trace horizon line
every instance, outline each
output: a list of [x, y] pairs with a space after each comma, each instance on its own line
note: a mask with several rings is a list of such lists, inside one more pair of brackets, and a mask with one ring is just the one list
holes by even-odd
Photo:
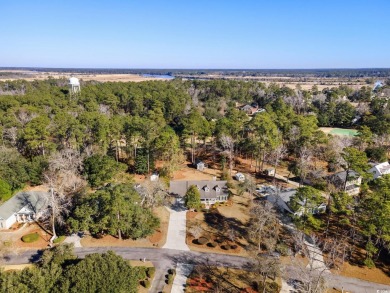
[[333, 67], [325, 68], [320, 67], [318, 68], [152, 68], [144, 67], [146, 68], [140, 67], [131, 68], [117, 67], [52, 67], [30, 66], [0, 66], [0, 69], [86, 69], [117, 70], [203, 70], [208, 71], [212, 70], [219, 71], [245, 71], [268, 70], [369, 70], [367, 69], [374, 70], [390, 70], [390, 67], [337, 67], [331, 68]]

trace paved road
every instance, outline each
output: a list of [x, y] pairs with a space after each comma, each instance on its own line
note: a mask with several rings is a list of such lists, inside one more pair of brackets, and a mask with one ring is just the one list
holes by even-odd
[[[126, 259], [138, 260], [144, 258], [151, 261], [155, 266], [157, 270], [176, 267], [176, 263], [194, 264], [192, 265], [201, 264], [207, 262], [211, 265], [240, 268], [251, 268], [250, 259], [242, 257], [229, 255], [210, 253], [204, 253], [192, 251], [183, 251], [171, 249], [143, 248], [115, 247], [85, 248], [74, 248], [76, 255], [82, 258], [91, 253], [101, 253], [112, 250]], [[366, 293], [377, 292], [377, 290], [390, 290], [390, 285], [384, 285], [365, 281], [358, 279], [329, 274], [328, 281], [329, 287], [342, 288], [350, 292], [358, 293], [362, 292]], [[7, 257], [7, 264], [22, 264], [36, 261], [39, 255], [37, 250], [31, 250], [18, 254], [12, 254]]]

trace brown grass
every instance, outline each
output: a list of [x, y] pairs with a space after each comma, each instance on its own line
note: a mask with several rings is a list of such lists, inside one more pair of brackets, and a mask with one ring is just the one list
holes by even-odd
[[[223, 239], [223, 242], [214, 247], [207, 246], [207, 244], [201, 245], [193, 243], [194, 237], [187, 232], [186, 242], [190, 249], [195, 251], [216, 253], [237, 255], [244, 256], [248, 256], [248, 243], [243, 234], [244, 230], [249, 218], [248, 211], [248, 198], [242, 197], [234, 196], [232, 200], [232, 204], [221, 205], [210, 213], [206, 214], [201, 212], [187, 212], [187, 230], [194, 225], [200, 226], [204, 231], [203, 235], [209, 238], [210, 240]], [[230, 228], [234, 230], [236, 234], [236, 238], [234, 243], [227, 239], [227, 232]], [[236, 249], [223, 250], [220, 246], [225, 244], [233, 244], [238, 245]], [[211, 221], [208, 224], [206, 217]]]
[[[195, 267], [195, 268], [187, 280], [186, 292], [191, 293], [196, 293], [201, 292], [202, 289], [195, 285], [200, 284], [207, 292], [211, 292], [213, 288], [213, 282], [219, 282], [220, 284], [224, 284], [224, 287], [228, 287], [233, 290], [230, 292], [258, 292], [251, 289], [252, 282], [257, 279], [255, 274], [251, 272], [245, 270], [228, 268], [218, 267], [214, 267], [207, 269], [199, 267]], [[275, 282], [281, 287], [281, 279], [276, 277]], [[270, 279], [267, 279], [267, 282], [274, 282]], [[197, 272], [202, 271], [200, 275]], [[205, 289], [208, 288], [209, 290]]]

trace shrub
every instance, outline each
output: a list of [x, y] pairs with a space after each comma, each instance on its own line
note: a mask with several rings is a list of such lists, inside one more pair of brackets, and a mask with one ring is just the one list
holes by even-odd
[[151, 284], [151, 282], [147, 279], [148, 280], [143, 280], [142, 282], [142, 286], [146, 288], [150, 288]]
[[208, 242], [208, 238], [204, 237], [201, 237], [197, 240], [198, 244], [203, 245], [207, 243]]
[[230, 249], [230, 245], [222, 245], [221, 248], [225, 250], [229, 250]]
[[153, 278], [155, 274], [155, 267], [151, 267], [147, 268], [146, 275], [147, 273], [148, 278]]
[[53, 240], [53, 244], [54, 242], [55, 244], [63, 242], [65, 240], [66, 236], [62, 236], [64, 235], [60, 236]]
[[368, 258], [364, 260], [364, 265], [365, 265], [369, 268], [373, 268], [375, 267], [375, 263], [374, 262], [371, 258]]
[[277, 243], [275, 250], [281, 254], [282, 256], [286, 256], [289, 255], [289, 247], [284, 243], [279, 243], [278, 245]]
[[174, 276], [171, 274], [169, 274], [168, 277], [168, 284], [172, 284], [173, 282]]
[[224, 241], [221, 239], [216, 239], [215, 242], [220, 244], [221, 243]]
[[207, 244], [210, 248], [211, 247], [215, 248], [217, 245], [217, 243], [215, 242], [211, 242]]
[[25, 235], [22, 237], [22, 241], [26, 243], [31, 243], [37, 241], [39, 238], [39, 234], [37, 233], [33, 233]]
[[232, 249], [236, 249], [238, 246], [234, 244], [235, 245], [231, 245], [230, 248]]
[[168, 272], [170, 275], [175, 275], [176, 274], [176, 270], [174, 269], [169, 269]]

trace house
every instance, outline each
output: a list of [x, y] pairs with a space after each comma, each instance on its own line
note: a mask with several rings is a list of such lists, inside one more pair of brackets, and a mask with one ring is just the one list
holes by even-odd
[[159, 173], [156, 171], [154, 171], [150, 177], [150, 181], [158, 181], [159, 179]]
[[356, 172], [352, 170], [348, 170], [348, 177], [346, 171], [344, 171], [336, 173], [329, 177], [330, 182], [338, 189], [344, 191], [350, 195], [353, 196], [359, 194], [360, 190], [360, 186], [362, 182], [362, 177]]
[[307, 206], [305, 202], [299, 202], [301, 207], [295, 211], [290, 207], [289, 203], [291, 199], [296, 193], [297, 189], [287, 189], [285, 190], [271, 193], [266, 196], [266, 200], [267, 200], [275, 205], [284, 212], [288, 212], [297, 216], [302, 216], [306, 207], [309, 213], [314, 214], [320, 214], [325, 212], [327, 207], [326, 203], [322, 203], [317, 206]]
[[198, 189], [200, 193], [201, 197], [201, 202], [207, 205], [225, 201], [228, 199], [229, 191], [227, 185], [227, 181], [207, 180], [193, 180], [187, 181], [178, 180], [174, 181], [170, 181], [169, 194], [177, 196], [183, 198], [186, 194], [186, 193], [190, 186], [195, 185]]
[[269, 169], [265, 169], [263, 172], [264, 175], [269, 176], [274, 176], [275, 174], [275, 169], [273, 168], [267, 168]]
[[241, 182], [245, 181], [245, 176], [241, 173], [236, 173], [234, 176], [234, 177], [237, 181]]
[[258, 105], [255, 103], [251, 105], [249, 105], [247, 104], [240, 108], [240, 110], [245, 112], [245, 113], [249, 115], [253, 115], [257, 113], [260, 113], [265, 111], [265, 109], [259, 108], [258, 109]]
[[373, 179], [376, 179], [384, 175], [390, 174], [390, 166], [389, 162], [383, 162], [379, 164], [377, 164], [372, 166], [372, 168], [368, 170], [368, 172], [373, 174]]
[[202, 171], [208, 166], [202, 161], [198, 159], [196, 159], [194, 165], [195, 166], [197, 170]]
[[47, 203], [47, 192], [28, 191], [30, 192], [22, 192], [18, 193], [11, 198], [0, 206], [0, 229], [9, 229], [15, 222], [22, 223], [34, 221], [38, 216], [39, 218], [40, 213]]

